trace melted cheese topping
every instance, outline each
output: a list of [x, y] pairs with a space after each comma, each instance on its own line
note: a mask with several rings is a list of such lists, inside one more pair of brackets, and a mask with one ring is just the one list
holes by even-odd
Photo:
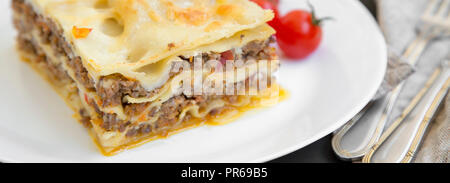
[[[71, 42], [76, 53], [82, 57], [83, 63], [88, 70], [90, 75], [96, 80], [101, 76], [116, 73], [120, 73], [127, 77], [137, 79], [149, 90], [156, 88], [168, 79], [168, 69], [167, 64], [159, 64], [159, 62], [188, 51], [195, 51], [197, 47], [204, 51], [230, 50], [233, 46], [238, 46], [251, 39], [265, 39], [275, 32], [264, 24], [273, 18], [273, 13], [268, 10], [263, 10], [255, 4], [246, 0], [27, 0], [39, 12], [51, 18], [61, 26], [67, 41]], [[81, 38], [73, 34], [73, 28], [92, 30]], [[237, 38], [239, 33], [253, 34], [243, 41]]]

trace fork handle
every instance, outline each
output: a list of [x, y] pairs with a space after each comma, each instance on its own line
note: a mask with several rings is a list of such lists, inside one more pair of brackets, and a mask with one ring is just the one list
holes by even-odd
[[[360, 160], [365, 155], [381, 136], [384, 127], [399, 95], [405, 83], [403, 82], [387, 95], [373, 102], [370, 106], [366, 106], [359, 114], [337, 131], [332, 140], [332, 147], [336, 155], [343, 160]], [[408, 47], [402, 56], [408, 59], [409, 64], [414, 65], [430, 41], [434, 37], [424, 34], [420, 34]]]
[[411, 107], [412, 111], [408, 112], [409, 115], [404, 115], [397, 119], [394, 123], [383, 135], [380, 140], [369, 152], [363, 159], [363, 162], [402, 162], [406, 163], [411, 161], [424, 135], [428, 125], [435, 113], [438, 109], [448, 90], [450, 83], [450, 70], [448, 65], [439, 70], [439, 75], [430, 86], [425, 86], [424, 90], [427, 93], [419, 93], [420, 97], [414, 97], [419, 99], [416, 104], [413, 100]]
[[372, 102], [371, 106], [367, 107], [362, 115], [358, 118], [353, 120], [336, 133], [332, 141], [332, 146], [337, 156], [344, 160], [360, 160], [380, 138], [384, 127], [396, 101], [403, 85], [402, 83], [393, 91], [377, 100]]

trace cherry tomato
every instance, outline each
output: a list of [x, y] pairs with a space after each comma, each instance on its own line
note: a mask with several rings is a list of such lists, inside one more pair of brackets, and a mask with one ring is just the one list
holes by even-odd
[[279, 4], [279, 0], [266, 0], [272, 3], [273, 5], [278, 6]]
[[325, 20], [330, 18], [317, 19], [315, 16], [314, 10], [311, 6], [312, 10], [313, 11], [309, 12], [304, 10], [295, 10], [290, 12], [281, 18], [281, 25], [277, 31], [277, 40], [279, 46], [287, 57], [295, 59], [302, 59], [307, 57], [317, 49], [321, 42], [322, 38], [322, 34], [321, 21]]
[[278, 8], [277, 9], [278, 4], [278, 0], [250, 0], [254, 2], [264, 9], [269, 9], [273, 11], [275, 15], [273, 20], [269, 21], [268, 24], [274, 28], [278, 27], [280, 24], [280, 18]]

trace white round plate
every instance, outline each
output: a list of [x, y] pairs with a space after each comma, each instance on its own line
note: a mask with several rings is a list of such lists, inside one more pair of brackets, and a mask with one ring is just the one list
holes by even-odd
[[[85, 129], [71, 117], [73, 113], [47, 83], [26, 64], [20, 61], [15, 50], [15, 33], [11, 21], [10, 1], [0, 1], [0, 81], [1, 85], [0, 96], [4, 96], [0, 108], [0, 161], [7, 162], [265, 162], [297, 150], [331, 133], [340, 127], [366, 105], [374, 95], [384, 76], [387, 60], [385, 41], [375, 21], [367, 10], [357, 0], [310, 0], [315, 7], [319, 16], [331, 16], [335, 20], [325, 22], [323, 43], [313, 55], [301, 62], [283, 61], [279, 76], [280, 84], [290, 92], [291, 97], [274, 107], [248, 113], [233, 123], [220, 126], [205, 126], [183, 132], [161, 140], [154, 141], [112, 157], [105, 157], [99, 152]], [[305, 0], [281, 0], [281, 11], [285, 12], [295, 8], [307, 8]]]

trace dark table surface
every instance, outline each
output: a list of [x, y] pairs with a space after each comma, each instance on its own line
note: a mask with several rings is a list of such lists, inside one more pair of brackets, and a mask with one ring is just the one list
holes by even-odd
[[[331, 134], [303, 148], [285, 156], [278, 158], [270, 162], [277, 163], [339, 163], [343, 162], [338, 159], [335, 155], [331, 146]], [[375, 5], [374, 0], [361, 0], [362, 3], [370, 10], [372, 14], [376, 17], [376, 9]]]

